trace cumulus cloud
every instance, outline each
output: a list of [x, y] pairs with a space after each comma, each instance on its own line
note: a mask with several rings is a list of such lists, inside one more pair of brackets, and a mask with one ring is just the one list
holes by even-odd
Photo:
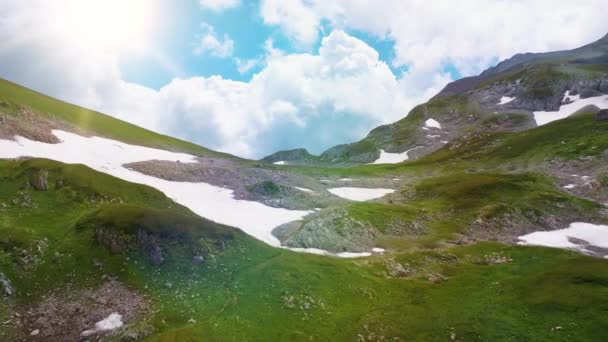
[[[19, 32], [26, 34], [32, 39], [18, 40], [16, 44], [2, 45], [0, 57], [2, 76], [71, 102], [105, 112], [144, 127], [193, 141], [208, 147], [248, 157], [259, 157], [280, 149], [304, 146], [317, 153], [336, 144], [353, 141], [362, 137], [376, 125], [396, 120], [405, 115], [414, 102], [406, 96], [402, 83], [391, 71], [387, 64], [379, 60], [378, 53], [364, 42], [338, 30], [323, 39], [317, 53], [289, 54], [274, 47], [271, 40], [266, 41], [262, 69], [246, 82], [228, 80], [220, 76], [175, 79], [158, 90], [152, 89], [123, 80], [118, 65], [118, 57], [96, 49], [54, 48], [62, 44], [61, 36], [45, 31], [43, 26], [30, 26], [32, 12], [24, 5], [21, 11], [14, 12], [16, 7], [0, 9], [5, 17], [25, 19], [10, 27], [3, 26], [0, 38], [7, 42]], [[43, 12], [35, 19], [44, 20]], [[207, 33], [214, 33], [209, 27], [205, 27]]]
[[254, 58], [255, 59], [245, 59], [235, 58], [235, 63], [237, 67], [237, 71], [241, 74], [246, 74], [252, 70], [252, 69], [261, 64], [262, 60]]
[[385, 63], [379, 60], [377, 52], [362, 41], [340, 31], [335, 31], [322, 40], [318, 54], [283, 54], [270, 47], [265, 67], [248, 82], [236, 82], [217, 77], [176, 80], [161, 89], [159, 95], [167, 104], [164, 128], [188, 138], [197, 136], [197, 132], [206, 132], [203, 144], [242, 155], [258, 157], [273, 152], [278, 148], [291, 148], [303, 146], [317, 152], [337, 144], [355, 140], [364, 136], [368, 130], [376, 125], [396, 120], [405, 115], [414, 102], [404, 96], [403, 86]]
[[241, 5], [241, 1], [239, 0], [199, 0], [200, 5], [204, 8], [209, 9], [216, 12], [220, 12], [224, 10], [237, 7]]
[[319, 31], [320, 19], [318, 15], [311, 10], [305, 1], [297, 0], [263, 0], [260, 6], [261, 14], [263, 19], [266, 24], [279, 26], [289, 36], [293, 38], [298, 43], [305, 47], [309, 47], [317, 40]]
[[583, 0], [579, 2], [547, 0], [476, 0], [460, 1], [456, 6], [452, 0], [429, 1], [411, 0], [392, 0], [371, 2], [363, 0], [292, 0], [289, 5], [278, 0], [265, 0], [259, 12], [267, 23], [281, 27], [286, 35], [303, 44], [309, 44], [317, 40], [323, 20], [330, 22], [333, 27], [369, 32], [381, 38], [394, 41], [395, 57], [392, 62], [396, 66], [407, 66], [410, 74], [433, 78], [448, 64], [454, 65], [462, 75], [478, 74], [497, 59], [505, 59], [518, 52], [555, 50], [573, 48], [597, 39], [606, 33], [604, 14], [608, 12], [608, 2], [604, 0]]
[[207, 53], [215, 57], [224, 58], [232, 56], [234, 49], [234, 41], [226, 34], [221, 38], [219, 38], [214, 28], [210, 25], [206, 23], [202, 23], [201, 26], [203, 33], [198, 43], [194, 49], [194, 54], [201, 55]]

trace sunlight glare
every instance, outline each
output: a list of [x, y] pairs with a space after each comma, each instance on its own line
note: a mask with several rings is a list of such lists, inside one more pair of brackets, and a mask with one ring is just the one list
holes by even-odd
[[99, 48], [109, 50], [123, 50], [140, 47], [145, 44], [150, 35], [154, 19], [156, 1], [136, 0], [72, 0], [66, 8], [64, 25], [69, 37], [82, 47]]

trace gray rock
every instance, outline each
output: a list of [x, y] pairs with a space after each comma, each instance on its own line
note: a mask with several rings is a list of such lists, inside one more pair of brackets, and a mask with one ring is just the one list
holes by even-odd
[[581, 90], [580, 95], [581, 99], [583, 99], [598, 96], [602, 95], [602, 93], [595, 89], [590, 88], [586, 88]]
[[596, 118], [597, 121], [608, 121], [608, 109], [604, 109], [602, 110], [601, 110], [597, 113]]
[[0, 283], [6, 296], [12, 296], [15, 294], [15, 290], [10, 281], [1, 271], [0, 273]]
[[599, 89], [601, 93], [607, 94], [608, 92], [608, 80], [602, 80], [599, 85]]
[[196, 264], [202, 264], [204, 261], [204, 257], [201, 255], [195, 255], [193, 258], [193, 262]]
[[43, 169], [40, 169], [37, 174], [32, 176], [30, 180], [30, 184], [34, 189], [44, 191], [48, 190], [48, 171]]

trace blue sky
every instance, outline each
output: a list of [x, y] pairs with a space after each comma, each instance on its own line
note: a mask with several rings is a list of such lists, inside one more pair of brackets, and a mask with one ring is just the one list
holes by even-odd
[[413, 106], [426, 101], [452, 80], [475, 74], [516, 53], [574, 48], [599, 38], [608, 31], [602, 13], [608, 13], [608, 2], [601, 0], [581, 0], [574, 10], [570, 1], [530, 0], [467, 0], [454, 7], [452, 1], [383, 0], [379, 1], [349, 0], [129, 0], [7, 0], [0, 3], [0, 76], [55, 97], [104, 112], [135, 124], [212, 148], [250, 158], [259, 158], [278, 150], [304, 147], [316, 154], [337, 144], [357, 141], [378, 125], [394, 122], [405, 116]]

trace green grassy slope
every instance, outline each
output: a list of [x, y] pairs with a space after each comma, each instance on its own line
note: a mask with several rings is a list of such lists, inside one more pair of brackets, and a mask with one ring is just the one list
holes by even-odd
[[[267, 246], [234, 230], [199, 219], [151, 188], [122, 181], [78, 165], [66, 165], [46, 160], [0, 161], [0, 211], [0, 267], [19, 291], [15, 299], [0, 298], [0, 306], [21, 311], [54, 290], [94, 287], [103, 281], [103, 274], [114, 276], [147, 296], [154, 308], [146, 319], [151, 341], [252, 340], [351, 340], [378, 341], [397, 337], [406, 340], [442, 341], [450, 339], [466, 341], [485, 340], [605, 340], [608, 303], [608, 268], [605, 261], [566, 251], [485, 243], [462, 247], [441, 247], [419, 252], [406, 252], [360, 260], [347, 260], [300, 254]], [[152, 266], [138, 250], [113, 254], [94, 240], [94, 232], [99, 226], [126, 233], [144, 229], [153, 232], [179, 233], [180, 239], [167, 242], [170, 257], [160, 266]], [[211, 254], [201, 266], [193, 264], [188, 254], [188, 243], [199, 243], [202, 237]], [[43, 169], [48, 171], [48, 191], [37, 191], [27, 185]], [[457, 186], [445, 180], [446, 186], [438, 188], [424, 184], [420, 187], [430, 197], [437, 191], [452, 193]], [[406, 274], [390, 276], [390, 270], [397, 262], [407, 270]], [[492, 261], [497, 255], [512, 261], [498, 264]], [[36, 257], [23, 261], [23, 250]], [[96, 260], [104, 265], [103, 273], [95, 267]]]
[[230, 155], [213, 151], [195, 144], [164, 135], [159, 134], [101, 113], [64, 102], [39, 93], [6, 80], [0, 78], [0, 100], [8, 106], [25, 106], [36, 112], [51, 118], [57, 118], [75, 126], [90, 134], [98, 135], [128, 143], [193, 154], [200, 156], [213, 156], [235, 158]]

